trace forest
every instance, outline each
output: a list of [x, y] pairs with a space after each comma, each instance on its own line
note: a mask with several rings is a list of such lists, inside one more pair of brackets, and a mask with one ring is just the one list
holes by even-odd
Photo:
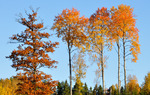
[[[54, 22], [50, 29], [54, 33], [44, 31], [48, 31], [44, 25], [44, 22], [40, 22], [37, 18], [38, 13], [38, 9], [34, 10], [33, 8], [30, 8], [30, 11], [25, 11], [26, 16], [19, 15], [17, 22], [27, 28], [26, 29], [11, 36], [9, 44], [13, 44], [18, 45], [6, 58], [12, 61], [11, 67], [18, 71], [17, 75], [11, 77], [6, 79], [0, 79], [0, 95], [150, 95], [150, 72], [145, 76], [144, 83], [140, 86], [137, 79], [135, 75], [131, 75], [127, 76], [126, 71], [127, 58], [131, 60], [131, 61], [136, 63], [138, 59], [138, 55], [142, 52], [140, 51], [139, 36], [139, 31], [136, 25], [136, 20], [133, 8], [127, 5], [122, 4], [117, 7], [113, 6], [109, 9], [105, 7], [99, 8], [88, 18], [80, 15], [80, 11], [74, 8], [70, 9], [65, 9], [55, 17]], [[41, 68], [56, 69], [59, 62], [53, 59], [49, 54], [54, 53], [56, 48], [61, 48], [59, 46], [60, 42], [53, 42], [49, 39], [53, 36], [56, 36], [57, 38], [62, 40], [65, 44], [68, 52], [69, 74], [69, 81], [59, 81], [53, 80], [51, 74], [48, 74], [41, 70]], [[114, 46], [116, 47], [116, 54], [118, 62], [118, 67], [116, 67], [118, 71], [118, 83], [111, 86], [112, 87], [106, 88], [105, 85], [105, 69], [107, 60], [109, 60], [107, 53], [115, 49]], [[96, 84], [93, 88], [88, 86], [87, 82], [83, 83], [82, 81], [86, 76], [86, 72], [89, 67], [86, 63], [85, 58], [87, 55], [93, 63], [97, 65], [96, 74], [97, 78], [101, 78], [102, 82], [100, 85]], [[121, 84], [120, 73], [121, 67], [121, 61], [123, 64], [123, 69], [124, 85]], [[73, 80], [75, 83], [73, 86]]]
[[[145, 95], [149, 95], [150, 91], [149, 87], [150, 83], [150, 73], [148, 73], [145, 77], [144, 82], [142, 86], [139, 86], [136, 76], [128, 76], [127, 91], [128, 92], [125, 94], [125, 90], [123, 86], [121, 88], [120, 95]], [[94, 88], [90, 87], [85, 83], [83, 84], [82, 82], [82, 86], [79, 86], [77, 82], [76, 82], [74, 86], [73, 87], [72, 91], [73, 91], [72, 95], [103, 95], [103, 92], [102, 87], [100, 84], [98, 87], [97, 83]], [[18, 95], [15, 92], [18, 87], [17, 85], [19, 82], [20, 81], [15, 78], [11, 78], [9, 79], [1, 79], [0, 82], [0, 89], [1, 95]], [[53, 94], [48, 94], [51, 95], [70, 95], [70, 91], [69, 87], [70, 88], [68, 83], [67, 80], [66, 81], [58, 82], [58, 86], [57, 84], [56, 89]], [[113, 85], [109, 88], [107, 90], [107, 94], [105, 95], [119, 95], [118, 92], [118, 84], [114, 84], [116, 85]]]

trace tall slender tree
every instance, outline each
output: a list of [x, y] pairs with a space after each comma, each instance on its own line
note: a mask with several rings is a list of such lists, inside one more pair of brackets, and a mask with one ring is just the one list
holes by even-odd
[[107, 47], [108, 48], [110, 49], [111, 45], [111, 40], [109, 40], [108, 33], [109, 28], [108, 27], [110, 18], [109, 16], [109, 12], [106, 7], [105, 9], [104, 7], [100, 9], [99, 9], [92, 15], [91, 16], [89, 20], [88, 32], [87, 33], [88, 39], [86, 47], [88, 50], [88, 51], [92, 52], [92, 56], [93, 55], [95, 59], [94, 61], [97, 61], [97, 64], [100, 71], [101, 69], [102, 75], [103, 91], [104, 94], [105, 92], [105, 86], [104, 73], [104, 69], [105, 65], [104, 64], [106, 59], [104, 57], [104, 51]]
[[119, 30], [118, 29], [115, 24], [117, 24], [113, 21], [115, 21], [115, 14], [116, 16], [115, 12], [118, 10], [113, 6], [110, 11], [111, 14], [111, 18], [109, 26], [109, 32], [110, 30], [109, 34], [110, 40], [111, 40], [116, 43], [117, 47], [117, 51], [116, 49], [118, 56], [118, 93], [120, 94], [121, 87], [120, 74], [120, 54], [121, 42], [120, 44], [121, 40], [120, 42], [121, 38], [121, 34]]
[[88, 22], [88, 18], [83, 17], [85, 16], [80, 17], [79, 15], [80, 15], [79, 11], [75, 10], [77, 9], [72, 8], [72, 10], [66, 9], [62, 11], [62, 13], [55, 17], [54, 22], [54, 23], [51, 29], [57, 31], [57, 33], [56, 33], [58, 37], [61, 37], [62, 35], [62, 40], [66, 42], [68, 46], [69, 60], [69, 67], [70, 71], [69, 69], [70, 75], [70, 95], [72, 95], [72, 75], [71, 54], [73, 46], [75, 46], [79, 47], [81, 44], [82, 42], [83, 44], [86, 38], [86, 35], [84, 33], [84, 27]]
[[[114, 30], [116, 32], [114, 32], [116, 36], [116, 39], [121, 39], [123, 47], [123, 53], [124, 69], [124, 75], [125, 89], [125, 91], [127, 86], [126, 77], [126, 58], [129, 56], [127, 55], [131, 55], [133, 56], [132, 61], [135, 62], [137, 61], [138, 57], [137, 57], [140, 52], [139, 36], [138, 33], [139, 32], [135, 25], [136, 23], [136, 19], [134, 18], [135, 16], [133, 14], [133, 8], [132, 8], [129, 6], [125, 5], [121, 4], [123, 5], [119, 5], [117, 9], [114, 12], [112, 18]], [[117, 36], [116, 34], [117, 32]]]
[[[21, 17], [18, 21], [18, 22], [26, 27], [27, 27], [24, 31], [19, 34], [16, 34], [14, 35], [10, 38], [12, 43], [20, 43], [17, 50], [13, 50], [11, 53], [11, 55], [7, 57], [13, 61], [12, 67], [16, 69], [16, 71], [21, 70], [22, 72], [17, 74], [15, 77], [22, 82], [18, 83], [18, 88], [16, 92], [18, 94], [22, 94], [27, 95], [25, 94], [32, 95], [43, 95], [52, 94], [55, 90], [55, 88], [57, 81], [53, 81], [51, 77], [51, 75], [48, 75], [41, 71], [39, 69], [42, 67], [54, 68], [55, 66], [54, 64], [58, 62], [56, 61], [51, 59], [47, 53], [49, 52], [53, 53], [55, 51], [54, 49], [59, 43], [57, 42], [53, 43], [50, 41], [43, 41], [43, 38], [49, 38], [51, 34], [44, 32], [42, 34], [41, 30], [43, 29], [43, 23], [38, 23], [36, 18], [37, 16], [37, 11], [32, 10], [32, 12], [28, 14], [27, 12], [28, 19]], [[45, 80], [46, 80], [46, 82], [42, 82]]]

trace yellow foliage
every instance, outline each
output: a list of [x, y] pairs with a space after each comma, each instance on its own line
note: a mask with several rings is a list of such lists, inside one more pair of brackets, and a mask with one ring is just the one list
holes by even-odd
[[143, 87], [143, 92], [144, 90], [147, 94], [148, 95], [150, 92], [150, 71], [147, 75], [146, 77], [145, 75], [145, 79]]
[[77, 58], [75, 54], [73, 57], [73, 66], [72, 64], [73, 71], [75, 74], [74, 81], [77, 83], [79, 91], [80, 91], [84, 88], [82, 88], [83, 82], [82, 84], [81, 79], [85, 78], [86, 76], [86, 71], [88, 67], [85, 63], [84, 58], [84, 56], [80, 51]]
[[16, 79], [12, 78], [10, 79], [1, 79], [0, 82], [0, 95], [16, 95], [15, 91], [18, 87], [17, 88], [17, 83], [20, 82]]
[[132, 75], [134, 76], [129, 75], [128, 77], [128, 81], [127, 88], [130, 94], [136, 93], [139, 94], [140, 90], [140, 89], [137, 78], [135, 77], [137, 76]]

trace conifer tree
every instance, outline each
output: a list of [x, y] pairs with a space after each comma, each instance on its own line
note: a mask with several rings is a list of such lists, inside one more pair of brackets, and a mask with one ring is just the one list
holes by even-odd
[[66, 81], [68, 80], [66, 80], [63, 86], [63, 91], [62, 95], [70, 95], [69, 91], [70, 91], [68, 82]]
[[101, 84], [98, 88], [98, 93], [97, 91], [98, 95], [103, 95], [103, 90]]
[[58, 95], [62, 95], [63, 91], [63, 88], [61, 83], [59, 82], [58, 81], [57, 89], [57, 93]]
[[86, 83], [85, 83], [82, 90], [82, 95], [89, 95], [88, 87]]
[[97, 84], [96, 84], [93, 90], [93, 95], [97, 95]]

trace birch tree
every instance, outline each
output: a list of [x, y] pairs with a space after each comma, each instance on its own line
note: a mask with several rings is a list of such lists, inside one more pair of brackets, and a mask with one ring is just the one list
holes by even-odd
[[52, 30], [56, 30], [57, 33], [55, 34], [59, 37], [62, 37], [62, 40], [67, 43], [67, 45], [69, 56], [69, 67], [70, 71], [69, 69], [70, 75], [70, 95], [72, 95], [72, 72], [71, 57], [71, 53], [73, 49], [73, 46], [78, 47], [85, 42], [86, 38], [86, 35], [84, 33], [85, 26], [86, 26], [88, 22], [88, 18], [83, 17], [85, 16], [80, 17], [79, 15], [80, 15], [79, 11], [75, 10], [77, 9], [72, 8], [72, 10], [66, 9], [63, 10], [62, 13], [55, 17], [53, 27], [52, 25]]
[[110, 17], [108, 16], [110, 16], [109, 12], [106, 7], [105, 9], [104, 7], [100, 9], [98, 7], [98, 9], [89, 19], [89, 24], [87, 34], [88, 39], [86, 45], [86, 49], [93, 54], [90, 54], [94, 57], [94, 61], [98, 62], [97, 63], [98, 69], [98, 71], [102, 72], [102, 77], [103, 89], [103, 93], [105, 93], [105, 88], [104, 71], [105, 64], [104, 51], [106, 49], [110, 49], [111, 47], [111, 41], [110, 41], [108, 36], [109, 28], [108, 28]]
[[[112, 16], [113, 26], [114, 28], [113, 32], [115, 36], [115, 39], [119, 39], [115, 41], [118, 43], [118, 42], [120, 38], [123, 46], [123, 54], [124, 70], [124, 74], [125, 90], [127, 86], [126, 77], [126, 58], [130, 55], [134, 56], [130, 59], [132, 59], [132, 62], [136, 62], [138, 58], [138, 54], [140, 53], [140, 49], [139, 38], [138, 32], [139, 32], [135, 25], [136, 23], [136, 19], [134, 18], [135, 16], [133, 13], [133, 8], [132, 8], [129, 6], [125, 5], [121, 4], [123, 5], [119, 5], [117, 9], [116, 8]], [[111, 8], [114, 9], [114, 8], [115, 7]], [[121, 64], [119, 62], [117, 63]], [[119, 69], [118, 71], [119, 74]], [[119, 50], [117, 51], [119, 52]], [[117, 54], [119, 55], [119, 53]], [[119, 61], [119, 57], [118, 58]], [[117, 67], [119, 68], [119, 66]], [[118, 76], [119, 78], [119, 75]]]

